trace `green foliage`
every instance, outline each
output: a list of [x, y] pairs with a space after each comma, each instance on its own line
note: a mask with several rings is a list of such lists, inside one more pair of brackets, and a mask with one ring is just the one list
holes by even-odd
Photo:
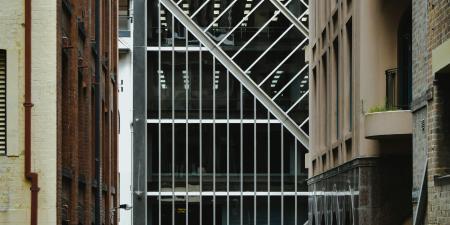
[[379, 104], [381, 105], [376, 105], [372, 107], [368, 110], [368, 113], [374, 113], [378, 112], [393, 111], [398, 110], [398, 108], [394, 106], [387, 106], [387, 104]]

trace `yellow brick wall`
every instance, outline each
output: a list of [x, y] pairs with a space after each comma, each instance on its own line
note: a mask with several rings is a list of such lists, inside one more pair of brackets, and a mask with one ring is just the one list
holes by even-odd
[[[47, 225], [56, 224], [56, 105], [56, 22], [56, 1], [40, 0], [32, 0], [32, 46], [32, 101], [34, 105], [32, 112], [32, 170], [39, 174], [39, 184], [40, 188], [39, 199], [38, 223]], [[21, 225], [30, 223], [30, 184], [24, 179], [23, 132], [24, 125], [23, 112], [24, 42], [24, 0], [0, 0], [0, 49], [6, 49], [8, 56], [8, 133], [8, 156], [0, 156], [0, 225]]]

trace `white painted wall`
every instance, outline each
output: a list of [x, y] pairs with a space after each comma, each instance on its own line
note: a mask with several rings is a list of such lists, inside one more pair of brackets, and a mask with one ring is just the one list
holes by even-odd
[[[132, 36], [133, 32], [133, 25], [129, 19], [130, 26], [131, 37], [118, 37], [119, 59], [118, 69], [119, 75], [119, 102], [120, 122], [119, 145], [119, 159], [120, 187], [120, 204], [127, 204], [132, 206], [132, 130], [131, 125], [133, 117], [133, 75], [132, 60], [133, 40]], [[120, 209], [119, 220], [119, 225], [132, 225], [132, 210], [128, 210]], [[132, 10], [133, 0], [130, 0], [130, 11], [129, 15], [133, 17], [133, 8]]]
[[[119, 101], [120, 123], [119, 146], [119, 162], [120, 184], [120, 204], [125, 204], [132, 205], [132, 194], [131, 190], [132, 180], [132, 133], [130, 125], [132, 121], [133, 98], [132, 93], [133, 93], [132, 86], [132, 53], [131, 50], [127, 52], [120, 52], [119, 55]], [[131, 210], [126, 211], [122, 209], [120, 211], [120, 225], [131, 225]]]
[[[34, 105], [32, 109], [31, 160], [31, 171], [38, 173], [40, 190], [38, 194], [38, 224], [57, 224], [57, 210], [56, 205], [57, 201], [57, 176], [57, 84], [57, 47], [56, 43], [57, 31], [57, 6], [56, 1], [40, 0], [33, 0], [32, 5], [32, 53], [31, 57], [32, 63], [32, 101]], [[24, 100], [24, 46], [24, 1], [14, 1], [0, 0], [0, 49], [7, 50], [7, 136], [8, 140], [7, 147], [7, 155], [0, 156], [0, 225], [30, 225], [30, 182], [25, 179], [24, 174], [24, 108], [22, 104]]]

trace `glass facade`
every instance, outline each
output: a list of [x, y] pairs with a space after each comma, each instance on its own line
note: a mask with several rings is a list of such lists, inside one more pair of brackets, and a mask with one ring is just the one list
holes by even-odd
[[[213, 54], [214, 50], [204, 46], [188, 27], [158, 0], [148, 0], [147, 5], [147, 189], [147, 224], [215, 224], [304, 224], [307, 219], [307, 173], [304, 160], [307, 150], [272, 112], [231, 72], [228, 64]], [[250, 78], [267, 97], [288, 116], [304, 134], [308, 134], [308, 72], [304, 48], [308, 43], [306, 34], [302, 33], [298, 26], [308, 27], [307, 1], [279, 1], [298, 22], [296, 26], [269, 0], [208, 0], [204, 1], [190, 0], [172, 1], [216, 46]]]

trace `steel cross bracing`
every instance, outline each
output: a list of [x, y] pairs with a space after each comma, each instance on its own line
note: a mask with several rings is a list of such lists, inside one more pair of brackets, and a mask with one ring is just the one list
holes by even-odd
[[[262, 84], [273, 75], [275, 71], [285, 63], [290, 56], [307, 42], [308, 30], [299, 20], [307, 13], [307, 10], [301, 14], [297, 19], [286, 6], [292, 1], [289, 0], [284, 3], [279, 0], [268, 0], [276, 9], [272, 18], [280, 14], [286, 17], [291, 24], [281, 36], [270, 46], [247, 68], [242, 68], [234, 62], [234, 58], [269, 24], [271, 20], [265, 23], [232, 57], [228, 56], [220, 46], [223, 42], [250, 14], [254, 12], [256, 8], [260, 6], [263, 0], [254, 8], [235, 26], [217, 43], [208, 36], [206, 32], [236, 3], [236, 0], [232, 1], [206, 28], [202, 28], [194, 22], [193, 18], [204, 8], [209, 1], [205, 1], [192, 15], [188, 15], [178, 6], [183, 1], [171, 0], [160, 0], [163, 6], [197, 39], [201, 42], [204, 47], [230, 72], [234, 75], [237, 80], [269, 110], [280, 122], [305, 148], [309, 150], [309, 137], [301, 128], [308, 122], [308, 118], [298, 126], [288, 114], [293, 108], [306, 98], [310, 91], [305, 92], [287, 111], [283, 111], [275, 101], [281, 92], [279, 92], [272, 98], [261, 88]], [[247, 75], [248, 71], [269, 51], [293, 27], [297, 28], [306, 38], [301, 40], [294, 50], [290, 52], [288, 56], [274, 69], [268, 72], [264, 80], [258, 84]], [[282, 89], [283, 90], [301, 73], [308, 68], [304, 67], [293, 77], [290, 80]], [[300, 2], [307, 6], [303, 1]]]

